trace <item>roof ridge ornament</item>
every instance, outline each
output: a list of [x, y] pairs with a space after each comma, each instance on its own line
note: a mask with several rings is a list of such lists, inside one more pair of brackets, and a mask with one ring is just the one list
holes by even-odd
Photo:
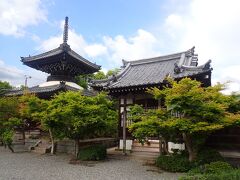
[[64, 44], [67, 43], [68, 37], [68, 18], [66, 15], [65, 20], [64, 28], [63, 37], [63, 42]]

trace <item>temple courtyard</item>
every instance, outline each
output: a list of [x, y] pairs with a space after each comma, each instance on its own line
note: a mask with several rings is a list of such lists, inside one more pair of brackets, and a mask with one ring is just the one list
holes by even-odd
[[12, 153], [0, 146], [0, 180], [40, 180], [44, 179], [53, 180], [58, 180], [62, 179], [67, 180], [98, 180], [96, 179], [105, 180], [119, 180], [153, 180], [157, 179], [166, 180], [173, 180], [178, 178], [182, 174], [164, 172], [153, 166], [143, 164], [142, 162], [129, 157], [129, 156], [126, 157], [120, 154], [110, 154], [107, 160], [100, 162], [82, 162], [78, 164], [69, 164], [69, 160], [72, 159], [70, 155], [63, 154], [53, 155], [55, 156], [47, 155], [43, 155], [26, 152], [24, 153]]

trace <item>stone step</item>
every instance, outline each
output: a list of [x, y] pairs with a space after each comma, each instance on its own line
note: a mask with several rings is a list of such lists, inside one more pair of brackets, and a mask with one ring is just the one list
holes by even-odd
[[131, 155], [133, 156], [146, 157], [149, 158], [147, 157], [154, 158], [159, 156], [159, 153], [145, 152], [132, 152]]
[[155, 164], [156, 160], [159, 155], [159, 153], [142, 152], [141, 152], [133, 152], [130, 154], [130, 158], [135, 159], [133, 160], [138, 160], [144, 163], [149, 164]]
[[159, 148], [149, 147], [134, 147], [133, 145], [132, 151], [135, 152], [148, 152], [155, 153], [159, 153]]
[[40, 154], [45, 154], [47, 151], [48, 150], [44, 147], [35, 147], [33, 151], [32, 149], [32, 152]]
[[39, 143], [38, 146], [34, 147], [34, 149], [32, 149], [32, 153], [33, 152], [41, 154], [49, 153], [51, 150], [51, 145], [48, 143], [46, 142], [42, 142], [44, 143]]
[[135, 147], [142, 147], [155, 148], [159, 148], [159, 143], [148, 143], [150, 144], [146, 143], [142, 144], [138, 142], [134, 142], [132, 146]]
[[23, 144], [13, 144], [12, 147], [15, 153], [16, 152], [28, 152], [29, 151], [28, 146], [27, 146]]

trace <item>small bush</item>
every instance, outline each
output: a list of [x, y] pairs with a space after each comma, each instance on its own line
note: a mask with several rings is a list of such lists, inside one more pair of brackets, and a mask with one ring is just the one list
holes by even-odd
[[107, 155], [106, 148], [105, 146], [101, 145], [95, 145], [93, 146], [87, 147], [83, 149], [80, 150], [78, 154], [78, 159], [85, 161], [96, 161], [105, 159]]
[[190, 169], [192, 168], [192, 164], [189, 162], [187, 157], [180, 154], [172, 154], [174, 155], [164, 156], [159, 156], [156, 161], [156, 165], [162, 169], [167, 171], [174, 172], [186, 172]]
[[217, 161], [218, 162], [213, 162], [209, 164], [206, 164], [205, 167], [205, 172], [208, 173], [218, 173], [225, 172], [229, 171], [233, 169], [230, 164], [225, 162]]
[[184, 176], [179, 178], [179, 180], [239, 180], [240, 178], [240, 169], [233, 169], [235, 170], [226, 171], [226, 172], [224, 171], [220, 173], [206, 174], [202, 174], [192, 175], [188, 176], [190, 175]]
[[219, 152], [213, 149], [204, 149], [200, 150], [197, 156], [197, 159], [195, 160], [196, 166], [207, 164], [211, 163], [212, 162], [221, 161], [225, 161], [224, 159]]
[[212, 163], [199, 166], [194, 168], [189, 171], [188, 170], [188, 175], [203, 174], [209, 174], [225, 172], [232, 170], [233, 170], [233, 169], [229, 163], [218, 161], [214, 162], [212, 162]]

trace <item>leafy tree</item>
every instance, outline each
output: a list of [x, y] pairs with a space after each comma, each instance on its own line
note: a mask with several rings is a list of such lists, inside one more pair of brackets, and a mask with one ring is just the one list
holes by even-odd
[[94, 97], [83, 96], [78, 92], [63, 92], [54, 97], [49, 103], [48, 106], [42, 115], [42, 122], [44, 126], [49, 128], [52, 132], [55, 137], [60, 138], [66, 137], [75, 140], [76, 147], [75, 154], [77, 155], [79, 148], [79, 139], [91, 138], [103, 135], [110, 129], [111, 131], [113, 123], [116, 124], [116, 116], [117, 114], [112, 103], [104, 94], [100, 94]]
[[98, 80], [105, 79], [113, 75], [115, 75], [120, 71], [118, 70], [120, 69], [116, 68], [112, 70], [108, 70], [108, 72], [106, 74], [102, 71], [100, 71], [94, 74], [90, 74], [80, 75], [76, 77], [75, 76], [75, 80], [77, 84], [85, 89], [89, 88], [88, 87], [88, 81], [91, 80]]
[[112, 70], [108, 70], [107, 74], [106, 72], [106, 77], [111, 77], [109, 76], [115, 75], [121, 70], [117, 68], [116, 68]]
[[[169, 153], [167, 149], [167, 141], [175, 135], [174, 133], [175, 132], [170, 130], [170, 128], [166, 128], [164, 124], [168, 117], [167, 111], [165, 109], [151, 110], [144, 111], [142, 107], [138, 105], [135, 105], [130, 108], [130, 114], [129, 118], [134, 122], [133, 124], [129, 126], [130, 131], [132, 131], [134, 137], [138, 139], [142, 144], [146, 142], [147, 142], [149, 137], [158, 137], [159, 139], [159, 150], [161, 156], [163, 152], [163, 151], [168, 154]], [[162, 147], [162, 143], [163, 145], [163, 150]]]
[[93, 79], [99, 80], [102, 79], [106, 79], [106, 76], [104, 72], [102, 71], [98, 71], [100, 72], [95, 73]]
[[84, 75], [80, 75], [76, 77], [75, 78], [77, 84], [85, 89], [89, 88], [88, 87], [88, 82], [89, 80], [94, 78], [94, 74], [88, 74]]
[[[189, 154], [189, 161], [193, 161], [196, 157], [199, 149], [203, 146], [208, 135], [215, 131], [226, 127], [240, 125], [240, 112], [235, 109], [235, 113], [230, 112], [230, 106], [235, 103], [236, 99], [231, 96], [228, 96], [221, 93], [221, 90], [223, 90], [224, 86], [220, 84], [214, 85], [216, 86], [206, 88], [202, 87], [200, 82], [188, 78], [184, 78], [178, 82], [169, 79], [169, 85], [161, 90], [157, 88], [153, 88], [148, 90], [156, 99], [160, 99], [165, 102], [166, 112], [168, 116], [158, 117], [151, 115], [149, 119], [155, 117], [155, 121], [160, 122], [153, 128], [161, 134], [164, 132], [169, 132], [174, 131], [175, 134], [181, 134], [186, 146], [187, 150]], [[150, 126], [153, 122], [144, 120], [144, 116], [141, 123], [146, 123], [145, 127]], [[132, 125], [134, 127], [139, 126], [137, 125]], [[168, 117], [165, 119], [162, 117]]]
[[7, 90], [12, 89], [12, 87], [9, 83], [9, 82], [4, 81], [0, 81], [0, 96], [4, 94]]
[[240, 113], [234, 114], [226, 111], [230, 104], [231, 100], [229, 96], [225, 95], [220, 92], [224, 87], [224, 85], [218, 84], [212, 87], [208, 87], [206, 88], [202, 87], [200, 82], [188, 78], [184, 78], [178, 82], [170, 80], [170, 87], [167, 87], [162, 90], [155, 88], [148, 91], [151, 93], [157, 98], [164, 98], [167, 111], [171, 112], [172, 116], [165, 123], [166, 126], [170, 128], [174, 128], [177, 132], [181, 133], [189, 154], [189, 160], [192, 161], [195, 159], [199, 148], [204, 145], [206, 138], [210, 133], [228, 126], [235, 125], [239, 121], [240, 117]]
[[14, 129], [21, 124], [21, 122], [19, 118], [18, 105], [19, 105], [18, 98], [14, 97], [4, 97], [0, 98], [0, 136], [1, 140], [6, 147], [7, 145], [12, 152], [13, 152], [13, 149], [11, 148], [12, 140], [14, 133]]

